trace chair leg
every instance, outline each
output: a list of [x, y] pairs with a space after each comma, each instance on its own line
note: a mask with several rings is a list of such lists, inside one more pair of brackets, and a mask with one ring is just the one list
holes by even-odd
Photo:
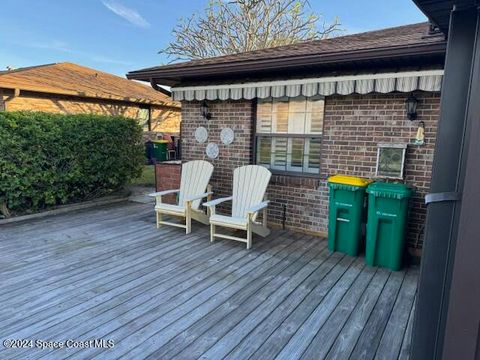
[[263, 228], [267, 229], [267, 208], [264, 208], [263, 213], [262, 220], [262, 224]]
[[156, 214], [156, 225], [157, 229], [160, 228], [161, 224], [159, 223], [162, 221], [162, 217], [161, 213], [157, 211]]
[[190, 214], [187, 214], [186, 219], [186, 234], [190, 234], [191, 232], [192, 225], [191, 216]]
[[215, 225], [211, 224], [210, 227], [211, 227], [210, 232], [210, 242], [212, 243], [214, 242], [215, 234]]
[[246, 247], [248, 251], [251, 248], [252, 244], [252, 231], [250, 226], [248, 226], [247, 231], [247, 247]]
[[185, 215], [186, 221], [186, 234], [190, 234], [191, 233], [192, 221], [192, 217], [191, 202], [189, 201], [185, 203], [186, 207], [186, 211]]

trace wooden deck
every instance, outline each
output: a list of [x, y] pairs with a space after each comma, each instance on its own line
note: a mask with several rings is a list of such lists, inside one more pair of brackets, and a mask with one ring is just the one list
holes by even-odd
[[198, 359], [383, 359], [408, 358], [417, 276], [417, 269], [393, 273], [382, 269], [366, 267], [362, 258], [357, 259], [327, 251], [326, 241], [311, 236], [276, 230], [267, 240], [254, 237], [253, 250], [246, 251], [243, 244], [224, 240], [210, 245], [207, 226], [194, 225], [194, 232], [187, 237], [181, 229], [166, 227], [156, 230], [151, 204], [122, 203], [114, 205], [0, 228], [0, 339], [28, 339], [50, 341], [112, 339], [115, 347], [109, 349], [97, 348], [40, 349], [35, 348], [7, 349], [0, 346], [0, 358], [86, 359], [90, 358], [113, 359]]

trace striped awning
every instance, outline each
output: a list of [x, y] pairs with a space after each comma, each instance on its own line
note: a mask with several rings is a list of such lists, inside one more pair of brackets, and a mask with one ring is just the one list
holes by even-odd
[[207, 100], [233, 100], [261, 98], [275, 98], [305, 96], [309, 97], [316, 96], [342, 95], [357, 94], [380, 93], [423, 91], [439, 92], [441, 89], [443, 70], [425, 70], [405, 72], [368, 74], [347, 76], [301, 79], [280, 81], [243, 83], [239, 84], [194, 86], [188, 87], [172, 87], [173, 100], [180, 101]]

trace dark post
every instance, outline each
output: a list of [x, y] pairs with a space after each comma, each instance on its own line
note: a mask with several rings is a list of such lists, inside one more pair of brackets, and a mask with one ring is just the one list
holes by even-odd
[[[466, 116], [471, 78], [472, 55], [475, 44], [476, 10], [452, 10], [451, 17], [444, 79], [442, 88], [441, 115], [438, 129], [431, 187], [431, 193], [457, 193], [461, 196], [465, 175], [465, 165], [464, 146], [468, 145], [468, 137]], [[444, 341], [447, 310], [448, 310], [453, 259], [455, 252], [460, 211], [460, 203], [451, 199], [450, 201], [432, 202], [428, 207], [425, 238], [419, 287], [412, 342], [412, 358], [419, 360], [441, 358]], [[454, 356], [459, 359], [463, 357]]]
[[460, 214], [459, 227], [451, 284], [443, 353], [443, 359], [478, 359], [480, 355], [480, 339], [479, 335], [480, 317], [480, 223], [479, 218], [480, 194], [479, 182], [480, 178], [480, 46], [480, 19], [477, 14], [476, 37], [477, 41], [473, 60], [471, 84], [468, 104], [466, 132], [470, 140], [465, 143], [464, 151], [466, 162], [465, 166], [466, 170]]

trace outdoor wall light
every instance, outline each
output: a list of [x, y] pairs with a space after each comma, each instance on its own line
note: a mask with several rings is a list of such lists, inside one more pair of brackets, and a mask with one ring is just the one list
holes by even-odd
[[212, 117], [211, 113], [209, 112], [209, 108], [207, 103], [206, 100], [204, 100], [201, 105], [201, 113], [204, 118], [208, 120], [210, 120]]
[[406, 104], [406, 109], [407, 117], [408, 119], [413, 121], [414, 120], [417, 118], [417, 107], [418, 101], [412, 94], [406, 99], [405, 106]]

